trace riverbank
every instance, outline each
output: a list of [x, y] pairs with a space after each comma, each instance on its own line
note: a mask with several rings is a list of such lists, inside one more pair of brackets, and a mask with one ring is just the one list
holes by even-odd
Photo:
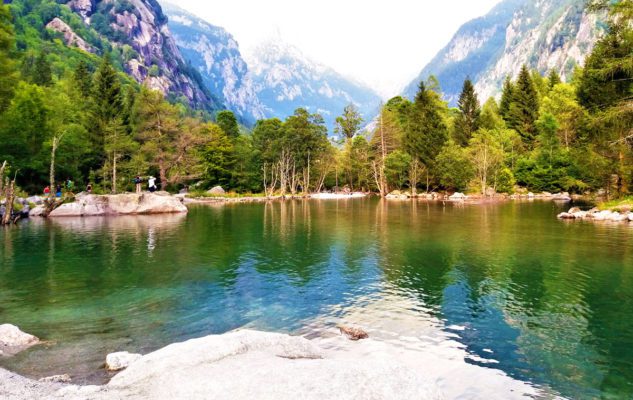
[[0, 369], [0, 397], [7, 400], [46, 399], [76, 400], [89, 398], [97, 400], [118, 398], [133, 399], [294, 399], [298, 397], [309, 400], [374, 398], [379, 399], [399, 399], [433, 400], [459, 398], [488, 399], [493, 398], [516, 399], [530, 398], [538, 394], [537, 390], [498, 371], [467, 364], [458, 356], [444, 358], [433, 352], [422, 353], [392, 346], [387, 342], [371, 339], [353, 342], [331, 332], [325, 338], [310, 340], [302, 337], [248, 330], [239, 330], [220, 335], [213, 335], [170, 345], [140, 358], [132, 363], [108, 383], [101, 386], [82, 386], [51, 382], [35, 381], [4, 370]]
[[617, 210], [603, 209], [597, 207], [588, 211], [584, 211], [577, 207], [573, 207], [567, 212], [560, 213], [557, 219], [566, 220], [578, 220], [601, 221], [620, 222], [624, 223], [633, 222], [633, 212], [630, 212], [633, 208], [623, 207], [617, 208]]

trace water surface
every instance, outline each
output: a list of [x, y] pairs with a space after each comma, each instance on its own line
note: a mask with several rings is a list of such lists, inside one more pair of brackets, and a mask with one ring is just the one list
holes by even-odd
[[[393, 331], [395, 337], [406, 336], [441, 344], [444, 339], [457, 340], [469, 354], [468, 362], [502, 370], [510, 376], [573, 399], [633, 398], [633, 224], [562, 222], [555, 218], [561, 206], [547, 202], [467, 206], [369, 200], [335, 200], [193, 207], [188, 215], [40, 220], [23, 223], [17, 228], [0, 230], [0, 323], [8, 322], [49, 341], [11, 359], [0, 359], [1, 366], [35, 377], [71, 372], [77, 382], [99, 382], [105, 378], [101, 367], [106, 353], [122, 350], [148, 352], [172, 342], [244, 327], [309, 335], [354, 315], [354, 323]], [[441, 335], [429, 339], [429, 331], [420, 331], [418, 322], [433, 326]]]

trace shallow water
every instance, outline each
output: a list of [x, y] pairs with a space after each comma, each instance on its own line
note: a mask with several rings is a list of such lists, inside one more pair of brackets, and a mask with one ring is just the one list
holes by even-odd
[[360, 199], [193, 207], [188, 215], [40, 220], [23, 223], [17, 228], [0, 230], [0, 323], [8, 322], [49, 341], [12, 359], [0, 359], [0, 365], [33, 377], [70, 372], [77, 382], [101, 382], [107, 377], [100, 367], [107, 353], [121, 350], [147, 352], [175, 341], [231, 330], [242, 326], [315, 336], [341, 322], [351, 322], [374, 330], [378, 338], [406, 347], [413, 339], [434, 347], [456, 342], [468, 355], [466, 362], [500, 370], [517, 379], [573, 399], [633, 398], [633, 224], [562, 222], [554, 218], [563, 206], [548, 202], [464, 206]]

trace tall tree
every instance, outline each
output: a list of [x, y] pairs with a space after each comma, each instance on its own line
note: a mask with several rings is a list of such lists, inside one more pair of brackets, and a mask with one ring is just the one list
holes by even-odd
[[507, 120], [511, 104], [513, 100], [514, 89], [514, 85], [510, 76], [507, 76], [504, 82], [501, 99], [499, 105], [499, 112], [502, 117]]
[[557, 85], [561, 83], [562, 83], [561, 77], [555, 69], [552, 69], [549, 74], [548, 77], [548, 86], [549, 90], [551, 90]]
[[97, 160], [103, 162], [105, 139], [106, 131], [114, 119], [120, 116], [122, 105], [121, 83], [111, 62], [110, 57], [107, 53], [102, 59], [100, 66], [94, 75], [94, 80], [92, 90], [92, 108], [91, 112], [94, 122], [91, 139], [93, 143], [93, 147]]
[[355, 135], [359, 132], [363, 120], [361, 115], [357, 108], [354, 104], [350, 104], [345, 107], [342, 115], [336, 118], [335, 132], [342, 135], [347, 141], [351, 141]]
[[239, 135], [239, 127], [238, 122], [233, 112], [228, 110], [224, 110], [217, 113], [216, 120], [217, 124], [224, 132], [230, 139], [235, 140]]
[[518, 132], [528, 147], [532, 147], [537, 133], [535, 122], [538, 118], [539, 114], [539, 103], [538, 94], [527, 66], [524, 65], [522, 68], [513, 91], [512, 99], [507, 116], [508, 126]]
[[85, 61], [81, 60], [73, 72], [73, 79], [81, 95], [85, 98], [89, 98], [92, 92], [92, 75], [89, 68], [87, 63]]
[[466, 79], [458, 102], [459, 113], [455, 121], [455, 141], [462, 146], [466, 146], [475, 131], [479, 130], [479, 122], [481, 110], [479, 101], [473, 85], [470, 79]]
[[[440, 103], [438, 100], [438, 94], [434, 91], [426, 89], [424, 82], [420, 82], [418, 91], [409, 116], [409, 128], [404, 130], [404, 135], [402, 140], [403, 148], [412, 158], [412, 167], [418, 169], [420, 164], [425, 168], [426, 174], [426, 183], [427, 191], [430, 187], [430, 174], [435, 165], [435, 160], [448, 139], [448, 131], [440, 110]], [[416, 191], [415, 182], [411, 182], [412, 189], [414, 196]]]
[[32, 82], [38, 85], [43, 86], [47, 86], [51, 85], [53, 80], [52, 75], [52, 71], [50, 62], [48, 60], [48, 51], [42, 50], [38, 55], [36, 59], [33, 71]]

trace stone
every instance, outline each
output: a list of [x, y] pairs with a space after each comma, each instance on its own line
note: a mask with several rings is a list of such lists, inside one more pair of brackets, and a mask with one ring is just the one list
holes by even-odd
[[43, 378], [39, 379], [39, 382], [50, 383], [69, 383], [73, 380], [71, 378], [68, 374], [65, 374], [61, 375], [57, 375]]
[[571, 214], [580, 213], [581, 211], [581, 209], [577, 207], [574, 207], [572, 208], [567, 212]]
[[76, 47], [82, 50], [87, 52], [94, 53], [95, 49], [86, 42], [85, 40], [75, 33], [71, 27], [59, 18], [56, 17], [46, 25], [46, 28], [53, 30], [62, 34], [64, 38], [64, 42], [67, 46]]
[[633, 213], [630, 213], [628, 216], [628, 220], [632, 222], [633, 222]]
[[108, 371], [119, 371], [129, 367], [133, 363], [140, 359], [143, 356], [139, 354], [134, 354], [126, 352], [119, 352], [115, 353], [107, 354], [105, 366]]
[[465, 195], [465, 194], [457, 192], [450, 196], [449, 199], [451, 201], [463, 201], [467, 199], [469, 197]]
[[5, 356], [12, 356], [26, 349], [39, 343], [39, 338], [21, 331], [18, 327], [8, 324], [0, 325], [0, 355]]
[[531, 192], [530, 191], [527, 195], [528, 198], [535, 198], [535, 195]]
[[226, 193], [224, 189], [222, 187], [218, 186], [217, 186], [207, 191], [207, 194], [216, 195], [223, 195]]
[[339, 331], [346, 336], [352, 341], [356, 341], [369, 338], [369, 336], [366, 332], [361, 329], [352, 327], [340, 326]]
[[566, 212], [562, 212], [564, 213], [560, 213], [557, 217], [559, 219], [567, 220], [570, 219], [575, 219], [574, 215]]

